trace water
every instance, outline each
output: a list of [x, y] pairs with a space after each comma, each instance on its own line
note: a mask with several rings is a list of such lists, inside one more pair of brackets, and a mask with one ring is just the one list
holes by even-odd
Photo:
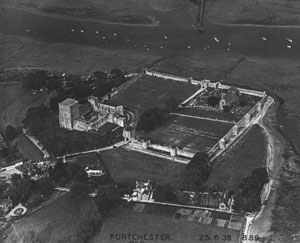
[[[35, 14], [21, 10], [10, 8], [2, 8], [0, 14], [0, 33], [28, 37], [47, 43], [69, 43], [96, 46], [109, 49], [116, 49], [121, 48], [149, 52], [155, 52], [163, 54], [173, 54], [173, 55], [185, 53], [189, 54], [200, 50], [204, 52], [212, 50], [221, 50], [225, 52], [229, 51], [249, 56], [294, 58], [299, 57], [300, 51], [300, 29], [292, 28], [247, 27], [222, 26], [214, 24], [205, 24], [205, 31], [201, 34], [192, 29], [192, 17], [190, 26], [178, 27], [169, 25], [170, 21], [167, 17], [163, 17], [161, 25], [157, 27], [127, 26], [106, 24], [98, 22], [76, 20]], [[291, 44], [286, 38], [293, 39]], [[262, 40], [263, 36], [268, 40]], [[215, 41], [216, 37], [220, 42]], [[288, 44], [292, 48], [287, 48]]]

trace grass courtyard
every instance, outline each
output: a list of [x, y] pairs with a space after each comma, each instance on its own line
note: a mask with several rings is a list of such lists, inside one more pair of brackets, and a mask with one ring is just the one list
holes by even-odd
[[158, 78], [157, 77], [143, 76], [143, 77], [124, 91], [110, 99], [108, 103], [112, 105], [124, 105], [137, 110], [140, 114], [145, 111], [156, 106], [160, 106], [165, 103], [166, 100], [173, 98], [178, 100], [183, 101], [189, 97], [194, 93], [201, 87], [193, 85], [186, 83]]
[[144, 139], [149, 139], [153, 143], [157, 143], [162, 145], [166, 145], [175, 146], [180, 148], [184, 148], [188, 150], [195, 151], [207, 151], [222, 137], [229, 131], [233, 124], [195, 118], [193, 118], [177, 115], [172, 115], [170, 120], [161, 126], [147, 134], [143, 133], [140, 133], [139, 136]]
[[128, 183], [131, 185], [135, 185], [136, 180], [141, 181], [145, 181], [149, 180], [154, 181], [159, 184], [170, 183], [174, 189], [181, 189], [182, 183], [182, 172], [184, 171], [185, 165], [180, 163], [175, 162], [165, 159], [156, 157], [146, 154], [138, 152], [132, 151], [128, 151], [122, 148], [117, 148], [115, 149], [101, 152], [101, 156], [105, 164], [108, 169], [111, 176], [116, 183]]

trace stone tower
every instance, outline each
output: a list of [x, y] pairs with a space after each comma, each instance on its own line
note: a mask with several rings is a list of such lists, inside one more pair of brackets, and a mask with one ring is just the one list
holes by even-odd
[[65, 128], [71, 130], [73, 130], [74, 121], [79, 118], [79, 106], [78, 101], [69, 98], [63, 101], [64, 102], [59, 103], [59, 123], [60, 127]]

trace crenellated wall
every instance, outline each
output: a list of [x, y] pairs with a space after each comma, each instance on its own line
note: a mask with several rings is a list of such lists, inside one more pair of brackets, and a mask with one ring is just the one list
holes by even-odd
[[218, 155], [227, 149], [238, 137], [242, 135], [251, 124], [265, 112], [265, 110], [275, 101], [272, 97], [265, 95], [260, 101], [256, 103], [256, 105], [251, 108], [241, 119], [241, 120], [234, 125], [209, 151], [208, 154], [210, 158], [214, 158], [217, 154]]
[[182, 157], [189, 158], [189, 159], [193, 157], [195, 153], [196, 152], [181, 149], [177, 147], [167, 146], [165, 145], [153, 144], [149, 141], [140, 141], [136, 139], [133, 139], [128, 145], [136, 149], [141, 150], [150, 150], [154, 152], [163, 153], [161, 152], [169, 154], [169, 156], [174, 157], [180, 156]]
[[[219, 82], [211, 82], [210, 80], [206, 80], [206, 79], [200, 81], [198, 80], [193, 79], [192, 77], [188, 78], [173, 75], [167, 74], [162, 73], [154, 71], [150, 71], [146, 69], [144, 72], [147, 75], [176, 81], [185, 82], [195, 85], [200, 85], [202, 89], [206, 89], [208, 87], [216, 88], [217, 87], [220, 89], [228, 89], [232, 86], [222, 84]], [[242, 88], [235, 87], [241, 93], [250, 95], [254, 96], [263, 97], [267, 94], [264, 92], [258, 91]]]
[[141, 74], [134, 75], [128, 80], [121, 85], [115, 88], [110, 92], [103, 96], [100, 101], [103, 102], [108, 100], [122, 91], [126, 89], [141, 78], [144, 74], [143, 73], [139, 73]]

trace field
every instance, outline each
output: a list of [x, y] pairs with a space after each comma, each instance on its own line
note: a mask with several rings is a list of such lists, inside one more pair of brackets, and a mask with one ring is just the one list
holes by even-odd
[[257, 125], [254, 125], [241, 141], [237, 144], [223, 157], [216, 159], [218, 160], [215, 165], [206, 184], [206, 185], [211, 186], [216, 183], [220, 184], [224, 186], [229, 189], [232, 189], [238, 186], [242, 179], [250, 175], [252, 170], [256, 169], [256, 168], [265, 166], [266, 154], [266, 139], [261, 128]]
[[85, 18], [97, 20], [130, 24], [152, 24], [153, 20], [160, 12], [175, 9], [185, 4], [186, 3], [179, 0], [166, 0], [162, 1], [156, 0], [125, 0], [121, 1], [115, 0], [104, 0], [100, 1], [90, 0], [85, 1], [83, 0], [77, 0], [74, 2], [65, 1], [47, 0], [38, 1], [34, 0], [26, 0], [21, 3], [17, 1], [7, 1], [5, 0], [2, 2], [11, 6], [20, 7], [31, 10], [39, 11], [43, 13], [67, 16], [75, 18]]
[[[91, 241], [91, 243], [102, 242], [108, 242], [113, 243], [118, 242], [117, 237], [118, 234], [135, 234], [139, 235], [148, 234], [157, 234], [158, 238], [150, 242], [160, 243], [171, 241], [175, 243], [191, 243], [200, 242], [201, 235], [209, 234], [210, 240], [204, 241], [208, 243], [219, 242], [212, 239], [216, 235], [222, 239], [222, 237], [230, 235], [232, 239], [225, 241], [235, 243], [239, 241], [239, 231], [237, 230], [227, 229], [213, 225], [208, 225], [196, 222], [191, 222], [183, 220], [176, 220], [174, 216], [176, 209], [175, 207], [165, 207], [154, 205], [133, 204], [140, 206], [123, 205], [118, 208], [113, 209], [108, 215], [102, 227], [101, 232], [98, 232]], [[123, 242], [130, 242], [130, 240], [125, 241]]]
[[38, 106], [44, 103], [46, 100], [47, 95], [45, 93], [41, 92], [35, 95], [31, 95], [26, 91], [22, 87], [22, 80], [18, 80], [13, 82], [7, 83], [0, 83], [0, 117], [1, 127], [4, 128], [8, 125], [12, 125], [16, 127], [20, 126], [23, 119], [25, 115], [27, 109], [33, 106]]
[[[97, 220], [101, 219], [96, 203], [91, 198], [80, 196], [73, 196], [70, 194], [66, 194], [57, 199], [49, 205], [26, 217], [19, 221], [14, 223], [14, 227], [25, 243], [24, 238], [29, 236], [30, 233], [36, 235], [40, 242], [78, 242], [79, 228], [85, 223], [93, 219]], [[8, 236], [4, 243], [11, 243], [20, 242], [13, 230], [10, 228], [6, 233]], [[28, 242], [33, 242], [29, 240]]]
[[197, 86], [177, 81], [165, 80], [160, 78], [145, 76], [139, 80], [124, 91], [112, 98], [108, 103], [114, 105], [123, 105], [135, 109], [140, 113], [156, 106], [161, 106], [164, 102], [170, 98], [174, 98], [180, 101], [183, 101], [196, 92], [200, 88]]
[[20, 135], [16, 138], [16, 142], [18, 147], [21, 151], [24, 156], [29, 159], [34, 161], [39, 160], [43, 158], [43, 154], [28, 138], [24, 135]]
[[128, 183], [131, 185], [135, 185], [135, 180], [144, 181], [150, 180], [160, 184], [170, 183], [174, 189], [181, 189], [181, 174], [185, 167], [185, 165], [180, 163], [173, 162], [162, 158], [154, 157], [150, 155], [145, 154], [133, 151], [127, 151], [121, 148], [105, 151], [100, 154], [105, 164], [108, 169], [111, 176], [115, 182], [120, 183]]
[[233, 126], [233, 124], [201, 119], [187, 117], [175, 115], [172, 115], [172, 119], [148, 134], [140, 134], [140, 138], [149, 139], [154, 143], [158, 143], [164, 145], [169, 145], [187, 149], [193, 151], [208, 151], [220, 138], [224, 136], [229, 129]]

